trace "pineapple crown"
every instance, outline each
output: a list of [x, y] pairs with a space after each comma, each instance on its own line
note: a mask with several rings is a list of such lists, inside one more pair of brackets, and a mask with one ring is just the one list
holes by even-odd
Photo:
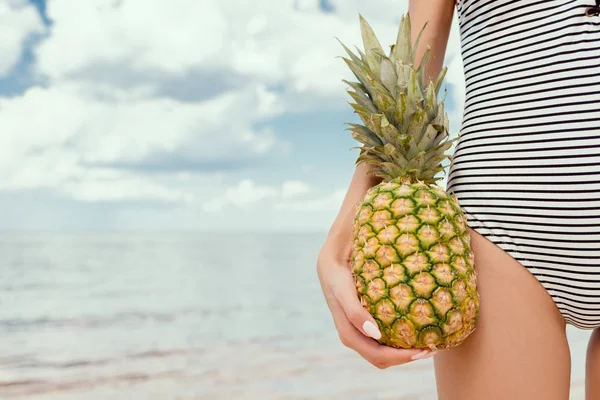
[[356, 163], [364, 162], [373, 165], [372, 173], [386, 181], [401, 177], [405, 180], [435, 183], [440, 179], [434, 176], [445, 168], [441, 165], [444, 159], [454, 160], [444, 152], [451, 147], [453, 140], [449, 140], [449, 123], [447, 115], [444, 111], [445, 89], [444, 98], [438, 103], [438, 94], [448, 67], [442, 69], [435, 82], [430, 79], [425, 88], [425, 70], [430, 51], [429, 44], [418, 67], [414, 67], [415, 55], [419, 40], [427, 22], [423, 26], [412, 47], [410, 17], [408, 13], [401, 18], [396, 44], [392, 45], [389, 56], [385, 54], [382, 47], [369, 23], [359, 13], [364, 52], [357, 48], [358, 57], [339, 40], [350, 58], [342, 57], [359, 82], [342, 81], [350, 86], [348, 92], [354, 101], [349, 103], [365, 125], [346, 123], [354, 139], [362, 143]]

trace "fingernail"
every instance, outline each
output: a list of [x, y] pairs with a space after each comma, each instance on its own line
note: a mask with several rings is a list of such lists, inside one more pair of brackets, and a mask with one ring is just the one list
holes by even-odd
[[437, 355], [437, 351], [431, 351], [430, 354], [429, 354], [425, 356], [420, 358], [420, 359], [424, 359], [429, 358], [435, 355], [436, 353]]
[[378, 328], [373, 323], [369, 321], [365, 321], [363, 325], [363, 330], [371, 337], [377, 340], [381, 338], [381, 334]]
[[411, 357], [412, 360], [415, 360], [423, 358], [426, 354], [430, 352], [430, 350], [424, 350], [416, 354]]

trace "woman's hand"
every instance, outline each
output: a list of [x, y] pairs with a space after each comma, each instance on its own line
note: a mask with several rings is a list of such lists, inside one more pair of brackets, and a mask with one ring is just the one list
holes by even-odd
[[[336, 328], [343, 344], [356, 351], [372, 364], [381, 369], [434, 355], [429, 349], [397, 349], [381, 345], [374, 340], [380, 337], [376, 322], [373, 318], [361, 305], [356, 292], [354, 280], [348, 262], [351, 251], [351, 243], [352, 225], [357, 206], [363, 199], [368, 189], [381, 182], [381, 178], [375, 177], [370, 171], [370, 166], [363, 162], [356, 164], [356, 169], [341, 207], [329, 231], [327, 239], [318, 256], [317, 269], [322, 289], [333, 317]], [[415, 65], [419, 65], [428, 45], [430, 49], [430, 59], [425, 70], [425, 81], [436, 79], [441, 71], [454, 12], [455, 4], [454, 0], [410, 0], [409, 7], [411, 22], [411, 36], [413, 44], [425, 23], [429, 21], [427, 27], [422, 33], [415, 55]]]
[[379, 344], [374, 339], [379, 339], [381, 335], [374, 319], [361, 305], [356, 292], [354, 279], [347, 263], [347, 257], [336, 256], [336, 254], [344, 253], [348, 254], [348, 245], [344, 251], [335, 250], [335, 244], [328, 239], [319, 253], [317, 264], [317, 270], [322, 289], [333, 318], [335, 326], [342, 344], [356, 351], [370, 363], [378, 368], [383, 369], [396, 365], [404, 364], [413, 360], [427, 358], [436, 353], [426, 349], [397, 349]]

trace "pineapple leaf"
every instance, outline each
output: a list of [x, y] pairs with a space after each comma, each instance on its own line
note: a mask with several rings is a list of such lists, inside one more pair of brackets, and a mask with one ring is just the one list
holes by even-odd
[[384, 114], [377, 114], [373, 116], [376, 117], [375, 123], [379, 122], [380, 126], [380, 132], [382, 137], [386, 142], [390, 143], [394, 143], [396, 138], [399, 134], [399, 131], [392, 125]]
[[358, 93], [366, 96], [368, 92], [367, 89], [362, 83], [358, 82], [354, 82], [348, 81], [343, 79], [342, 82], [344, 82]]
[[442, 142], [443, 140], [448, 138], [448, 134], [446, 133], [441, 134], [437, 135], [431, 144], [430, 148], [433, 148]]
[[359, 156], [356, 161], [356, 165], [361, 164], [359, 163], [364, 163], [368, 165], [373, 165], [377, 166], [380, 162], [372, 158], [370, 158], [364, 154], [360, 156]]
[[[428, 162], [432, 159], [437, 156], [438, 153], [443, 153], [447, 150], [452, 146], [452, 141], [447, 141], [433, 148], [428, 154], [427, 159], [426, 157], [426, 162]], [[446, 156], [445, 154], [444, 157]]]
[[417, 77], [417, 73], [410, 67], [410, 79], [408, 87], [408, 95], [410, 100], [418, 103], [423, 100], [423, 96]]
[[436, 96], [438, 94], [442, 84], [448, 68], [445, 66], [440, 72], [436, 80], [435, 87], [435, 92]]
[[366, 145], [373, 146], [381, 146], [384, 144], [377, 134], [373, 132], [363, 125], [351, 123], [345, 123], [351, 127], [345, 130], [350, 130], [353, 138], [358, 141]]
[[396, 151], [392, 154], [391, 155], [391, 160], [398, 165], [402, 166], [406, 166], [408, 163], [408, 161], [400, 151]]
[[388, 159], [388, 157], [384, 152], [384, 146], [375, 146], [377, 147], [372, 147], [368, 148], [367, 153], [367, 154], [371, 154], [374, 155], [382, 162]]
[[445, 113], [444, 116], [444, 125], [445, 127], [449, 127], [449, 119], [447, 113]]
[[414, 155], [420, 152], [417, 146], [417, 142], [416, 142], [414, 137], [410, 135], [407, 137], [409, 138], [408, 142], [409, 146], [409, 152], [406, 154]]
[[428, 160], [427, 160], [426, 164], [434, 168], [438, 168], [443, 161], [444, 159], [448, 158], [449, 155], [445, 154], [438, 154], [440, 155], [436, 155]]
[[406, 93], [400, 93], [397, 100], [395, 108], [394, 119], [397, 127], [401, 130], [405, 123], [405, 119], [407, 114], [408, 105]]
[[369, 53], [373, 50], [379, 50], [382, 54], [384, 51], [372, 28], [365, 18], [359, 13], [361, 29], [361, 34], [363, 42], [364, 48], [369, 66], [372, 70], [376, 69], [375, 61]]
[[420, 178], [425, 181], [428, 182], [434, 183], [438, 181], [440, 179], [438, 178], [434, 178], [435, 176], [442, 168], [437, 168], [439, 169], [432, 169], [420, 172]]
[[381, 158], [372, 151], [366, 150], [364, 150], [357, 159], [356, 163], [364, 162], [365, 164], [370, 165], [374, 165], [376, 170], [382, 162], [384, 162]]
[[377, 54], [377, 50], [370, 50], [366, 51], [367, 60], [367, 64], [368, 68], [372, 74], [377, 80], [381, 79], [379, 74], [380, 72], [379, 64], [378, 60], [380, 57], [378, 52]]
[[429, 125], [431, 126], [439, 132], [444, 132], [444, 127], [438, 124], [433, 124]]
[[367, 128], [373, 132], [377, 132], [380, 128], [373, 120], [373, 113], [368, 112], [365, 108], [357, 104], [351, 103], [349, 104], [355, 109], [355, 113], [357, 113], [364, 124]]
[[397, 86], [402, 87], [407, 87], [408, 85], [408, 81], [404, 72], [404, 65], [400, 60], [396, 60], [395, 63], [395, 68], [397, 76], [397, 83], [396, 81]]
[[410, 169], [406, 171], [406, 175], [412, 176], [413, 177], [417, 177], [419, 175], [420, 171], [416, 169]]
[[449, 156], [447, 157], [450, 161], [450, 164], [448, 165], [453, 166], [455, 162], [455, 158], [451, 155], [447, 155]]
[[383, 172], [384, 172], [392, 178], [397, 177], [402, 175], [402, 168], [395, 164], [391, 162], [383, 162], [379, 165]]
[[359, 80], [368, 90], [368, 94], [371, 95], [375, 103], [381, 110], [385, 110], [389, 105], [377, 104], [376, 91], [380, 91], [379, 96], [385, 97], [388, 103], [395, 104], [395, 100], [391, 95], [388, 89], [382, 84], [380, 80], [375, 77], [370, 69], [362, 63], [363, 64], [358, 64], [346, 58], [342, 57], [350, 67]]
[[449, 139], [449, 134], [447, 130], [446, 131], [446, 132], [437, 136], [433, 142], [431, 148], [434, 148], [439, 145], [442, 141], [447, 140], [448, 140], [453, 143], [455, 141], [459, 140], [459, 138], [457, 135], [455, 138], [451, 139]]
[[[428, 19], [423, 25], [418, 34], [412, 49], [413, 54], [416, 55], [416, 51], [418, 47], [419, 42], [422, 34], [426, 26], [428, 25], [429, 21]], [[429, 48], [429, 45], [426, 47]], [[422, 65], [422, 60], [421, 63]]]
[[398, 32], [396, 46], [396, 60], [401, 60], [403, 64], [412, 64], [411, 37], [411, 29], [410, 16], [407, 12], [406, 16], [402, 17]]
[[366, 96], [363, 93], [359, 92], [348, 91], [348, 94], [353, 98], [355, 102], [363, 107], [367, 110], [373, 113], [379, 112], [375, 106], [371, 100]]
[[396, 95], [396, 85], [398, 78], [394, 67], [391, 61], [388, 57], [383, 54], [376, 53], [379, 57], [379, 61], [380, 71], [379, 75], [382, 83], [395, 98]]
[[420, 61], [420, 62], [419, 66], [417, 70], [417, 74], [418, 82], [422, 85], [426, 84], [425, 83], [425, 78], [426, 66], [430, 56], [430, 52], [431, 50], [429, 45], [428, 45], [426, 50]]
[[427, 120], [432, 120], [436, 118], [437, 112], [437, 96], [436, 96], [433, 82], [432, 82], [430, 78], [425, 94], [425, 109], [427, 113]]
[[353, 61], [358, 63], [361, 62], [361, 59], [357, 56], [345, 45], [341, 42], [339, 38], [335, 37], [338, 41], [343, 47], [348, 55]]
[[[395, 109], [396, 103], [395, 99], [386, 91], [378, 90], [376, 89], [373, 94], [373, 101], [376, 106], [381, 112], [385, 112], [390, 118], [394, 118], [393, 110]], [[391, 113], [391, 115], [388, 114]]]
[[398, 148], [401, 149], [404, 154], [408, 154], [410, 149], [410, 143], [409, 145], [410, 137], [410, 136], [406, 134], [401, 133], [398, 137], [396, 143], [397, 141]]
[[367, 89], [369, 94], [372, 95], [373, 89], [374, 89], [372, 85], [370, 85], [371, 80], [370, 80], [366, 71], [359, 63], [356, 63], [347, 58], [342, 57], [353, 73], [362, 85], [363, 84]]
[[415, 113], [411, 121], [408, 126], [408, 134], [414, 139], [415, 143], [419, 143], [424, 135], [426, 125], [428, 124], [426, 117], [426, 112], [422, 109], [418, 109]]
[[435, 118], [432, 122], [435, 126], [439, 126], [443, 128], [445, 131], [446, 124], [445, 126], [444, 113], [445, 115], [444, 106], [444, 102], [440, 102], [438, 105], [437, 110], [437, 114]]
[[387, 174], [386, 174], [382, 172], [376, 172], [376, 176], [381, 177], [383, 182], [388, 182], [395, 178], [394, 176]]
[[349, 102], [363, 124], [346, 123], [353, 138], [362, 145], [356, 163], [364, 163], [372, 165], [371, 173], [382, 178], [386, 181], [403, 176], [420, 182], [433, 183], [440, 179], [435, 177], [438, 172], [445, 171], [441, 164], [445, 158], [453, 159], [444, 152], [452, 146], [453, 140], [448, 140], [449, 120], [443, 106], [447, 90], [443, 97], [440, 93], [447, 70], [445, 66], [436, 78], [425, 79], [426, 68], [431, 58], [431, 48], [428, 44], [417, 67], [415, 63], [416, 53], [428, 23], [422, 26], [413, 45], [411, 38], [411, 19], [409, 13], [402, 16], [396, 40], [385, 52], [372, 27], [363, 16], [359, 14], [363, 49], [356, 47], [356, 51], [352, 51], [336, 37], [348, 55], [342, 58], [357, 78], [355, 82], [343, 81], [349, 86], [348, 93], [355, 102]]
[[366, 65], [367, 64], [367, 60], [366, 56], [362, 50], [359, 47], [355, 46], [356, 49], [361, 58], [362, 62]]
[[418, 142], [418, 147], [425, 150], [431, 148], [433, 142], [439, 133], [433, 126], [429, 125], [425, 128], [425, 131], [422, 137]]
[[383, 154], [385, 155], [386, 159], [389, 159], [394, 153], [398, 151], [398, 150], [395, 146], [390, 143], [386, 143], [383, 147]]
[[417, 153], [410, 161], [408, 166], [416, 169], [420, 171], [423, 171], [425, 166], [425, 156], [428, 154], [424, 151], [420, 151], [422, 152]]

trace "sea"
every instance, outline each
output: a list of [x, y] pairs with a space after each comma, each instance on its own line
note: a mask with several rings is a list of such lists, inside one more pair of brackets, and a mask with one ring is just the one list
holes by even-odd
[[[353, 351], [340, 344], [316, 275], [316, 258], [326, 233], [45, 233], [0, 233], [0, 399], [55, 400], [252, 400], [288, 399], [367, 400], [387, 399], [404, 400], [436, 400], [432, 359], [426, 359], [383, 370], [373, 367]], [[572, 399], [583, 400], [585, 350], [590, 332], [568, 327], [572, 358]]]

